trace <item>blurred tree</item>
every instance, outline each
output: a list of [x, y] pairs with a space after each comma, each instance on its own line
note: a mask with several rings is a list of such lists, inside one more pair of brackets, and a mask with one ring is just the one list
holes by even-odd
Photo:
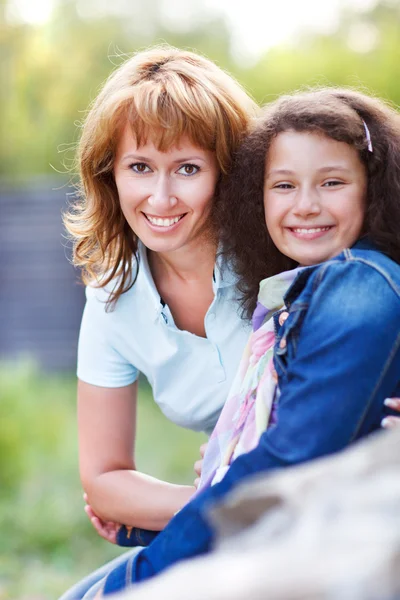
[[52, 172], [52, 168], [62, 171], [71, 165], [80, 122], [102, 83], [116, 65], [132, 52], [155, 43], [166, 42], [203, 53], [236, 76], [262, 104], [283, 92], [312, 84], [326, 84], [362, 86], [400, 105], [400, 38], [398, 34], [400, 22], [400, 0], [383, 0], [364, 12], [347, 7], [343, 12], [338, 29], [330, 35], [318, 35], [304, 32], [288, 45], [272, 48], [251, 68], [234, 64], [230, 51], [230, 35], [225, 22], [202, 8], [200, 0], [193, 0], [189, 6], [183, 3], [180, 10], [173, 12], [171, 3], [166, 0], [113, 0], [112, 4], [98, 0], [56, 0], [51, 19], [45, 25], [29, 25], [7, 18], [7, 6], [12, 0], [1, 0], [0, 9], [0, 126], [1, 132], [0, 159], [0, 175], [14, 178]]
[[258, 100], [265, 102], [282, 93], [315, 84], [356, 86], [368, 90], [400, 105], [400, 38], [399, 34], [400, 22], [400, 0], [387, 0], [378, 3], [368, 11], [361, 12], [348, 7], [343, 11], [337, 31], [330, 35], [323, 35], [304, 33], [288, 45], [274, 48], [267, 52], [249, 71], [242, 73], [242, 81], [253, 93]]
[[72, 164], [75, 143], [79, 133], [79, 125], [89, 104], [95, 97], [101, 84], [111, 72], [114, 65], [119, 64], [132, 52], [155, 43], [167, 42], [173, 45], [194, 49], [229, 67], [229, 36], [223, 21], [211, 17], [192, 23], [184, 30], [173, 31], [170, 24], [163, 24], [161, 8], [162, 0], [146, 0], [145, 15], [152, 15], [150, 26], [143, 18], [143, 3], [136, 1], [133, 12], [131, 3], [129, 18], [124, 14], [92, 14], [85, 16], [76, 0], [57, 0], [51, 20], [43, 26], [36, 26], [7, 22], [4, 2], [2, 6], [1, 21], [1, 62], [2, 84], [0, 118], [3, 142], [0, 148], [0, 175], [13, 177], [49, 173], [54, 169], [63, 171]]

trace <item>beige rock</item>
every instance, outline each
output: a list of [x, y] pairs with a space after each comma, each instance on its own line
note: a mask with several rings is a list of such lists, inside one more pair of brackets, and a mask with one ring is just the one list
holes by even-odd
[[269, 475], [259, 476], [243, 483], [227, 496], [223, 504], [212, 509], [210, 517], [218, 532], [218, 542], [214, 551], [204, 557], [182, 562], [150, 581], [134, 587], [132, 591], [122, 595], [120, 599], [151, 600], [170, 598], [176, 600], [320, 600], [400, 600], [400, 429], [377, 434], [337, 455]]

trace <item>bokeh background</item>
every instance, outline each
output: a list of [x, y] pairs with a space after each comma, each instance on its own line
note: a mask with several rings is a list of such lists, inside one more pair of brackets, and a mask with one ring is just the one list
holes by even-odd
[[[202, 53], [236, 76], [261, 104], [282, 93], [312, 84], [354, 85], [400, 105], [400, 0], [245, 0], [89, 0], [0, 0], [0, 509], [0, 600], [51, 600], [86, 573], [120, 552], [95, 534], [85, 517], [78, 474], [75, 411], [75, 352], [84, 291], [69, 260], [69, 247], [62, 228], [61, 213], [73, 196], [76, 177], [73, 168], [74, 150], [86, 109], [113, 68], [134, 51], [163, 42]], [[141, 470], [178, 482], [192, 482], [192, 466], [203, 438], [168, 424], [154, 405], [146, 382], [141, 382], [137, 460]]]

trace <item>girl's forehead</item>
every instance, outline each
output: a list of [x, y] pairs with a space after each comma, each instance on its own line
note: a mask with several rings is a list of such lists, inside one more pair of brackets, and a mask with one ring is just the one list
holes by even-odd
[[288, 129], [277, 134], [272, 140], [266, 154], [275, 153], [278, 151], [290, 154], [295, 154], [298, 149], [307, 147], [312, 148], [317, 148], [334, 153], [342, 153], [350, 151], [356, 152], [356, 148], [346, 142], [337, 140], [323, 132], [315, 131], [299, 131], [292, 129]]
[[358, 152], [355, 147], [344, 142], [335, 140], [327, 135], [318, 132], [289, 130], [280, 133], [274, 138], [268, 150], [266, 158], [267, 174], [273, 170], [286, 171], [284, 170], [308, 169], [321, 170], [335, 167], [356, 170], [365, 169]]

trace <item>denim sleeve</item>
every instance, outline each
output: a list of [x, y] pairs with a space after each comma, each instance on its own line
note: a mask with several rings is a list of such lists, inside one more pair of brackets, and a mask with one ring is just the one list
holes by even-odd
[[329, 264], [319, 283], [314, 280], [310, 282], [314, 289], [298, 339], [295, 357], [288, 363], [281, 390], [278, 412], [278, 424], [266, 432], [263, 439], [269, 456], [284, 465], [296, 464], [341, 450], [354, 440], [379, 427], [385, 398], [393, 394], [400, 380], [400, 306], [399, 289], [376, 268], [358, 261]]
[[160, 531], [153, 531], [145, 529], [134, 527], [127, 527], [124, 525], [122, 525], [117, 533], [117, 537], [116, 541], [117, 545], [124, 547], [128, 547], [147, 546], [156, 538]]
[[176, 562], [207, 552], [213, 544], [213, 532], [205, 515], [207, 507], [222, 497], [239, 482], [249, 475], [299, 463], [340, 450], [353, 440], [366, 421], [373, 421], [375, 412], [380, 410], [384, 399], [395, 389], [400, 377], [400, 303], [398, 294], [377, 270], [361, 263], [340, 263], [327, 270], [313, 292], [297, 344], [296, 355], [288, 365], [281, 391], [277, 424], [264, 432], [257, 447], [236, 459], [221, 482], [206, 490], [183, 508], [151, 544], [137, 555], [130, 565], [121, 566], [119, 573], [111, 573], [105, 585], [105, 594], [124, 589], [126, 582], [142, 581], [160, 572]]

